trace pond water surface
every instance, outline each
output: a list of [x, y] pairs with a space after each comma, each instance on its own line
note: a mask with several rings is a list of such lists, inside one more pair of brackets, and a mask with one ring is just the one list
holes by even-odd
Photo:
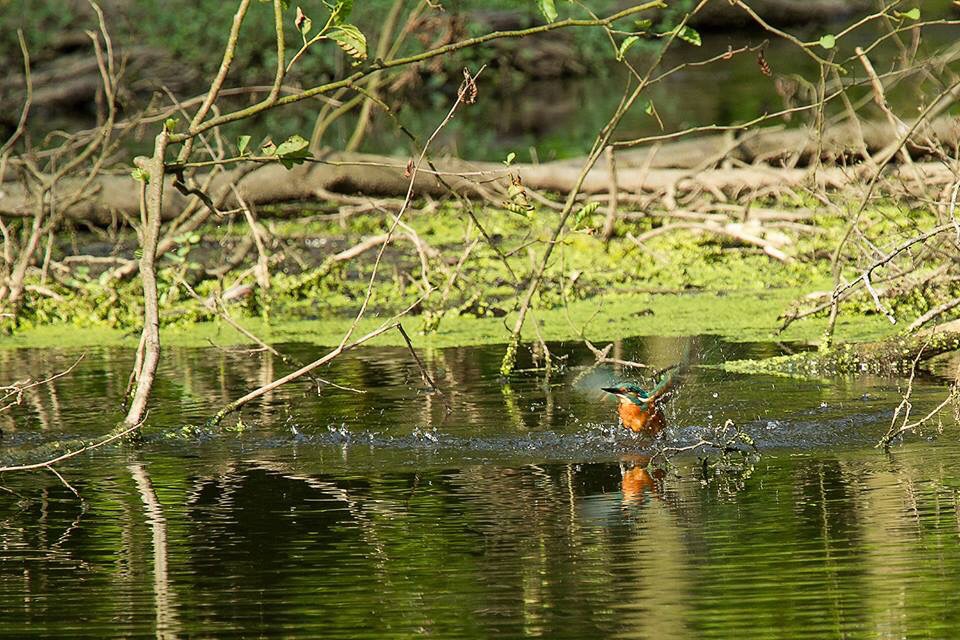
[[[687, 354], [694, 360], [669, 405], [666, 441], [681, 447], [731, 418], [753, 435], [762, 455], [750, 471], [703, 475], [694, 457], [680, 458], [675, 469], [651, 475], [640, 466], [651, 445], [615, 428], [612, 400], [597, 389], [626, 372], [585, 368], [593, 358], [579, 346], [553, 345], [565, 368], [549, 376], [528, 369], [504, 387], [497, 376], [501, 347], [430, 350], [422, 355], [445, 395], [428, 394], [405, 350], [376, 348], [351, 352], [318, 375], [365, 393], [295, 382], [213, 432], [193, 427], [234, 396], [289, 370], [267, 354], [211, 349], [168, 349], [145, 441], [92, 451], [57, 467], [81, 499], [50, 473], [7, 474], [0, 479], [0, 633], [5, 637], [411, 637], [836, 638], [949, 637], [960, 624], [960, 447], [953, 419], [885, 455], [872, 447], [887, 427], [904, 381], [863, 376], [812, 381], [728, 374], [709, 366], [726, 359], [777, 354], [789, 345], [727, 343], [700, 336], [688, 339], [635, 339], [616, 344], [619, 356], [664, 367]], [[0, 416], [4, 458], [46, 442], [105, 434], [113, 425], [131, 361], [127, 350], [91, 350], [72, 374], [27, 394], [22, 405]], [[79, 354], [52, 350], [0, 350], [0, 381], [63, 369]], [[915, 414], [935, 405], [945, 393], [944, 380], [925, 374], [914, 385]], [[319, 347], [287, 345], [286, 350], [304, 361], [323, 352]]]

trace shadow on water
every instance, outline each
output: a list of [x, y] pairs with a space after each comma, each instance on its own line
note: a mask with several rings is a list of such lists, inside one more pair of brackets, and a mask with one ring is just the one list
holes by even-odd
[[[663, 367], [689, 352], [693, 361], [668, 409], [668, 442], [691, 443], [701, 431], [730, 418], [746, 426], [764, 453], [754, 474], [731, 491], [700, 475], [692, 460], [667, 473], [645, 468], [650, 445], [614, 425], [614, 403], [597, 388], [629, 373], [609, 368], [586, 370], [593, 357], [576, 345], [553, 345], [566, 367], [549, 375], [528, 370], [503, 387], [497, 377], [499, 348], [428, 350], [424, 359], [446, 394], [452, 413], [422, 387], [417, 370], [402, 350], [374, 348], [351, 353], [320, 375], [366, 393], [298, 384], [279, 390], [217, 434], [184, 430], [242, 391], [286, 372], [269, 354], [212, 350], [170, 350], [145, 446], [104, 448], [60, 468], [83, 499], [79, 501], [51, 474], [6, 476], [0, 492], [0, 624], [11, 636], [125, 636], [400, 637], [583, 636], [652, 637], [945, 637], [960, 621], [953, 598], [960, 576], [960, 452], [954, 432], [883, 455], [872, 449], [899, 397], [896, 380], [865, 377], [811, 381], [728, 374], [711, 366], [726, 359], [774, 355], [782, 348], [771, 344], [730, 344], [711, 337], [630, 339], [615, 345], [618, 356]], [[73, 375], [30, 393], [14, 412], [0, 416], [5, 454], [63, 438], [101, 434], [112, 424], [131, 358], [127, 351], [91, 352]], [[0, 351], [1, 379], [19, 379], [71, 363], [75, 354], [47, 351]], [[939, 379], [923, 378], [915, 398], [918, 412], [943, 392]], [[318, 348], [287, 345], [303, 361], [317, 354]]]

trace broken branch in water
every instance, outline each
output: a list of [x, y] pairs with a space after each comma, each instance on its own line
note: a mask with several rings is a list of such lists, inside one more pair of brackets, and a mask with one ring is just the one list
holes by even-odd
[[584, 345], [595, 355], [596, 360], [593, 366], [597, 366], [605, 364], [611, 364], [629, 367], [647, 369], [651, 366], [643, 363], [608, 357], [611, 350], [615, 345], [610, 343], [602, 349], [599, 349], [583, 336]]
[[939, 415], [942, 410], [949, 404], [956, 401], [960, 394], [958, 387], [960, 383], [960, 365], [955, 372], [953, 384], [949, 388], [947, 396], [933, 409], [920, 419], [910, 422], [910, 416], [913, 408], [912, 397], [914, 383], [919, 363], [923, 355], [923, 349], [927, 347], [935, 335], [932, 331], [923, 346], [912, 361], [906, 390], [903, 394], [901, 401], [895, 409], [888, 429], [875, 446], [888, 451], [893, 441], [907, 433], [912, 433]]
[[79, 496], [76, 490], [57, 472], [53, 469], [54, 465], [89, 451], [102, 447], [130, 434], [141, 427], [144, 422], [141, 422], [118, 431], [94, 443], [68, 452], [48, 460], [36, 463], [0, 467], [0, 473], [27, 471], [46, 469], [54, 473], [75, 495]]
[[657, 439], [655, 452], [648, 461], [648, 467], [657, 464], [667, 467], [673, 467], [672, 458], [683, 454], [696, 452], [700, 453], [699, 462], [702, 483], [707, 484], [719, 478], [725, 487], [742, 488], [743, 481], [752, 474], [756, 462], [760, 457], [760, 453], [752, 437], [740, 426], [728, 418], [722, 425], [714, 425], [705, 429], [708, 434], [698, 436], [698, 440], [690, 445], [678, 446], [666, 446], [663, 442], [663, 433]]

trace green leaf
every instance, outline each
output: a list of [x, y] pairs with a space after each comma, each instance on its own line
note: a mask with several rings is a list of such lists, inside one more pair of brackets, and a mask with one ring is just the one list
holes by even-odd
[[283, 157], [290, 156], [302, 151], [305, 151], [309, 145], [309, 141], [295, 133], [277, 147], [275, 153], [279, 157]]
[[276, 147], [275, 154], [283, 165], [289, 170], [294, 164], [302, 164], [308, 156], [308, 151], [309, 141], [299, 135], [295, 134]]
[[299, 32], [300, 32], [304, 42], [306, 44], [308, 34], [312, 28], [312, 20], [302, 11], [301, 7], [297, 6], [296, 10], [295, 25]]
[[537, 0], [539, 10], [541, 12], [548, 23], [554, 22], [558, 17], [558, 13], [556, 9], [554, 0]]
[[574, 228], [576, 228], [586, 219], [593, 215], [598, 209], [601, 203], [594, 201], [586, 204], [575, 214], [574, 223]]
[[648, 115], [654, 115], [654, 106], [651, 100], [647, 100], [644, 104], [643, 111]]
[[510, 152], [506, 157], [505, 161], [503, 161], [503, 164], [508, 167], [511, 166], [512, 162], [515, 160], [516, 156], [515, 152]]
[[818, 44], [824, 49], [828, 50], [834, 48], [836, 44], [836, 39], [834, 35], [827, 34], [823, 36], [819, 39]]
[[146, 184], [149, 184], [150, 176], [148, 172], [141, 168], [137, 167], [131, 171], [131, 175], [135, 180], [143, 182]]
[[248, 147], [251, 139], [251, 135], [240, 135], [237, 140], [237, 145], [238, 155], [242, 156], [245, 154]]
[[339, 24], [330, 33], [329, 37], [334, 40], [345, 53], [358, 61], [366, 60], [367, 56], [367, 45], [365, 36], [356, 26], [349, 24]]
[[269, 138], [263, 142], [261, 146], [261, 151], [263, 155], [270, 156], [275, 155], [277, 148], [275, 143]]
[[175, 118], [166, 118], [164, 125], [165, 130], [169, 133], [173, 133], [176, 129], [179, 119]]
[[653, 22], [652, 19], [644, 18], [646, 19], [639, 19], [634, 21], [635, 28], [638, 30], [645, 31], [652, 27]]
[[895, 12], [896, 17], [902, 19], [919, 20], [921, 15], [919, 7], [915, 7], [905, 12]]
[[695, 46], [701, 46], [702, 42], [700, 34], [695, 30], [687, 25], [679, 28], [676, 34], [678, 38], [687, 42]]
[[622, 60], [629, 49], [640, 40], [638, 36], [627, 36], [621, 44], [618, 51], [617, 56], [617, 60]]

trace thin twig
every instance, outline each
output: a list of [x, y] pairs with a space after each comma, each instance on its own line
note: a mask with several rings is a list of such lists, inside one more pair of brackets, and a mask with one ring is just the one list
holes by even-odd
[[[407, 346], [409, 351], [418, 367], [423, 381], [429, 386], [431, 390], [442, 397], [444, 395], [430, 375], [416, 351], [410, 338], [403, 326], [401, 322], [397, 322], [396, 327], [403, 338]], [[444, 402], [448, 413], [453, 410]]]

